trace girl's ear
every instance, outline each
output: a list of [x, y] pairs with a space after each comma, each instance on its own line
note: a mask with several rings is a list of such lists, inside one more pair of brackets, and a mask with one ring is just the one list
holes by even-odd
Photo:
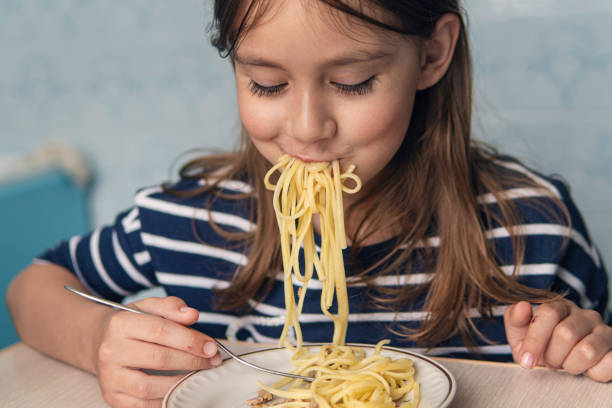
[[423, 42], [421, 50], [421, 69], [417, 89], [422, 90], [426, 89], [436, 84], [445, 74], [452, 60], [460, 28], [460, 23], [457, 15], [448, 13], [444, 15], [438, 20], [430, 38]]

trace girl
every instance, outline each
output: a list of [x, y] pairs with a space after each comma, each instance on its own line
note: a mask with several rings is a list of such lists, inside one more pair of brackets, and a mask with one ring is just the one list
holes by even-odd
[[[263, 185], [264, 174], [284, 153], [304, 161], [339, 161], [343, 170], [353, 163], [364, 187], [358, 194], [345, 196], [345, 222], [349, 246], [344, 253], [349, 285], [350, 317], [346, 342], [374, 343], [388, 337], [396, 347], [418, 347], [433, 354], [518, 362], [525, 368], [544, 365], [604, 381], [612, 379], [612, 328], [606, 324], [607, 280], [604, 268], [564, 184], [534, 173], [515, 161], [471, 141], [471, 67], [467, 36], [458, 0], [404, 1], [311, 0], [285, 1], [220, 0], [215, 3], [214, 45], [232, 60], [243, 129], [242, 146], [238, 152], [201, 158], [184, 165], [179, 183], [139, 190], [134, 207], [119, 215], [114, 224], [65, 242], [44, 254], [13, 281], [6, 298], [22, 340], [45, 353], [97, 374], [105, 401], [116, 407], [160, 407], [162, 398], [178, 376], [150, 376], [138, 369], [181, 370], [215, 367], [221, 361], [212, 337], [275, 343], [283, 327], [284, 311], [280, 248], [270, 192]], [[134, 306], [160, 317], [117, 312], [74, 296], [62, 288], [68, 284], [114, 300], [148, 287], [163, 286], [170, 297], [143, 299]], [[320, 283], [314, 280], [302, 313], [304, 341], [329, 343], [333, 325], [319, 310]]]

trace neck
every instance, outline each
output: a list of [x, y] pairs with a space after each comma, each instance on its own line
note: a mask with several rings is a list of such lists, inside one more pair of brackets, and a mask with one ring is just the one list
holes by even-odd
[[[399, 228], [378, 228], [372, 224], [376, 221], [366, 221], [361, 230], [360, 234], [356, 237], [355, 236], [360, 223], [365, 218], [367, 214], [371, 213], [371, 206], [361, 208], [357, 207], [350, 211], [346, 211], [348, 207], [347, 203], [344, 203], [345, 215], [345, 229], [347, 245], [353, 245], [353, 237], [363, 245], [372, 245], [389, 240], [400, 233]], [[314, 214], [312, 220], [313, 227], [317, 234], [321, 235], [320, 222], [320, 218], [318, 214]]]

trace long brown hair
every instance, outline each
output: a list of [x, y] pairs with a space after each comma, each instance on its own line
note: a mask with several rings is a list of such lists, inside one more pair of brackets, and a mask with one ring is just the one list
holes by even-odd
[[[386, 30], [415, 38], [428, 39], [441, 15], [452, 13], [459, 17], [461, 28], [453, 59], [446, 74], [435, 86], [417, 93], [412, 120], [402, 145], [391, 161], [369, 186], [368, 194], [352, 207], [368, 208], [366, 217], [351, 228], [352, 253], [356, 255], [377, 228], [399, 230], [396, 248], [383, 259], [358, 271], [358, 276], [370, 286], [373, 302], [383, 308], [398, 311], [425, 292], [424, 308], [428, 317], [418, 329], [389, 328], [406, 338], [428, 346], [432, 346], [459, 333], [469, 346], [475, 334], [479, 334], [470, 316], [470, 309], [476, 308], [482, 316], [492, 316], [492, 306], [524, 300], [542, 303], [559, 295], [518, 284], [516, 279], [524, 254], [524, 240], [511, 226], [520, 224], [520, 215], [513, 201], [503, 197], [503, 191], [513, 186], [541, 188], [528, 178], [518, 175], [508, 176], [495, 161], [498, 157], [495, 151], [473, 141], [471, 137], [472, 69], [469, 44], [459, 0], [374, 0], [359, 2], [359, 8], [339, 0], [319, 0], [323, 5]], [[212, 169], [224, 168], [221, 178], [244, 177], [254, 188], [251, 194], [230, 197], [250, 200], [253, 211], [251, 217], [257, 226], [254, 231], [232, 234], [213, 224], [217, 232], [249, 248], [249, 263], [238, 269], [229, 288], [218, 291], [220, 309], [237, 309], [245, 307], [250, 299], [260, 301], [265, 297], [281, 267], [280, 245], [270, 194], [263, 185], [263, 176], [271, 165], [260, 155], [243, 130], [240, 149], [233, 153], [203, 157], [187, 163], [180, 172], [183, 178], [209, 178]], [[217, 0], [215, 4], [212, 43], [222, 55], [229, 56], [249, 29], [266, 10], [267, 1]], [[435, 257], [430, 249], [425, 263], [432, 274], [432, 280], [420, 286], [409, 286], [392, 289], [374, 286], [373, 279], [380, 274], [396, 274], [410, 262], [411, 253], [425, 242], [433, 229], [439, 238], [439, 248]], [[486, 238], [485, 230], [493, 224], [502, 225], [510, 232], [513, 247], [515, 270], [513, 276], [507, 276], [500, 267], [491, 243]], [[375, 19], [364, 11], [363, 5], [375, 6], [393, 15], [400, 25], [392, 26]], [[477, 203], [477, 196], [490, 192], [498, 202], [494, 211]], [[551, 197], [556, 208], [552, 213], [556, 219], [568, 220], [566, 211], [559, 199]], [[218, 195], [222, 194], [214, 183], [206, 185], [194, 194], [208, 191]]]

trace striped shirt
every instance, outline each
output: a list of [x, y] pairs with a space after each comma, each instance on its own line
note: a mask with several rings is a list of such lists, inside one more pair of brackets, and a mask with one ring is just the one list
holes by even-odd
[[[276, 342], [281, 334], [285, 318], [283, 278], [280, 270], [270, 292], [261, 303], [251, 302], [252, 310], [240, 313], [215, 310], [213, 289], [227, 287], [236, 270], [247, 263], [248, 253], [222, 237], [212, 228], [209, 217], [227, 231], [248, 231], [256, 227], [249, 219], [249, 201], [217, 197], [213, 200], [210, 214], [205, 208], [208, 199], [204, 194], [189, 199], [165, 194], [159, 186], [140, 190], [135, 197], [135, 206], [118, 215], [113, 225], [103, 226], [84, 236], [75, 236], [43, 254], [37, 261], [55, 263], [72, 271], [91, 292], [108, 299], [119, 300], [143, 289], [162, 286], [167, 294], [180, 297], [190, 306], [199, 310], [199, 318], [194, 327], [211, 336], [243, 341]], [[521, 225], [514, 225], [515, 232], [525, 237], [525, 255], [518, 279], [521, 283], [533, 287], [567, 293], [567, 297], [583, 308], [594, 308], [608, 321], [608, 291], [607, 276], [597, 251], [590, 239], [585, 225], [564, 184], [557, 180], [541, 176], [514, 162], [499, 162], [506, 170], [528, 176], [563, 201], [571, 215], [572, 229], [560, 224], [537, 209], [533, 202], [548, 200], [539, 188], [515, 188], [505, 191], [505, 198], [514, 200], [521, 215]], [[429, 350], [421, 349], [389, 330], [392, 323], [416, 329], [426, 316], [420, 299], [398, 313], [378, 308], [369, 302], [367, 286], [354, 280], [351, 266], [347, 263], [347, 277], [350, 308], [347, 342], [374, 343], [388, 337], [394, 347], [408, 347], [434, 355], [507, 361], [512, 359], [503, 324], [504, 305], [493, 307], [493, 319], [483, 317], [474, 309], [471, 314], [477, 327], [493, 344], [478, 340], [477, 354], [470, 353], [458, 335]], [[330, 342], [334, 325], [320, 310], [321, 282], [314, 277], [308, 285], [307, 297], [300, 320], [305, 342]], [[509, 275], [513, 273], [514, 261], [509, 232], [499, 225], [490, 225], [486, 232], [503, 270]], [[411, 269], [392, 276], [379, 276], [374, 283], [387, 287], [426, 283], [432, 276], [414, 260]], [[391, 240], [365, 247], [359, 254], [358, 262], [369, 266], [391, 250]], [[226, 180], [219, 185], [227, 195], [251, 192], [251, 186], [239, 180]], [[199, 188], [203, 182], [183, 180], [173, 187], [185, 190]], [[493, 194], [484, 194], [477, 199], [481, 206], [497, 206]], [[436, 249], [439, 245], [439, 237], [428, 237], [427, 245]], [[349, 260], [350, 247], [344, 251], [345, 263]], [[294, 281], [295, 291], [302, 285], [299, 281]]]

